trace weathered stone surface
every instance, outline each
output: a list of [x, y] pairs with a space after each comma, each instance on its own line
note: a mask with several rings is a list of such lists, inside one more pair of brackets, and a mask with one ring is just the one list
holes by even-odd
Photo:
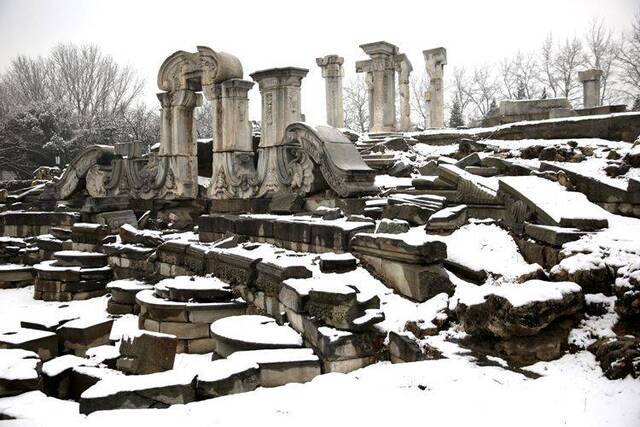
[[235, 361], [227, 359], [213, 360], [209, 365], [204, 365], [198, 372], [196, 387], [198, 399], [208, 399], [228, 395], [252, 391], [256, 389], [260, 384], [260, 375], [259, 366], [255, 363], [251, 362]]
[[605, 264], [601, 258], [593, 254], [585, 254], [579, 253], [563, 259], [559, 264], [553, 267], [549, 274], [550, 279], [554, 281], [569, 281], [574, 282], [580, 285], [585, 293], [589, 294], [594, 293], [603, 293], [606, 295], [611, 295], [613, 291], [614, 275], [610, 268]]
[[633, 378], [640, 378], [640, 338], [629, 336], [619, 337], [601, 338], [589, 347], [589, 351], [593, 353], [599, 362], [605, 376], [611, 380], [624, 378], [629, 375]]
[[53, 257], [57, 260], [56, 265], [61, 266], [73, 266], [85, 268], [97, 268], [107, 266], [107, 255], [102, 253], [92, 252], [68, 251], [61, 251], [53, 254]]
[[590, 202], [583, 194], [567, 191], [556, 183], [540, 178], [532, 176], [525, 177], [505, 177], [499, 179], [499, 192], [505, 203], [508, 213], [507, 217], [509, 225], [518, 229], [526, 221], [547, 225], [572, 228], [589, 231], [608, 227], [608, 221], [603, 210]]
[[419, 242], [407, 240], [400, 235], [393, 236], [388, 234], [383, 235], [364, 233], [358, 233], [351, 241], [351, 250], [357, 257], [360, 254], [396, 261], [420, 264], [429, 264], [441, 261], [446, 258], [446, 244], [441, 241], [433, 239], [428, 239]]
[[392, 204], [388, 205], [383, 208], [383, 218], [388, 219], [395, 219], [405, 221], [413, 225], [423, 225], [427, 222], [433, 211], [432, 210], [415, 204], [405, 203], [401, 203], [399, 204]]
[[237, 352], [231, 355], [228, 359], [237, 362], [250, 362], [257, 363], [260, 368], [260, 384], [264, 387], [274, 387], [291, 383], [303, 383], [308, 381], [321, 374], [320, 362], [311, 349], [303, 348], [294, 349], [289, 348], [285, 349], [270, 349], [264, 350], [242, 351]]
[[127, 223], [122, 225], [119, 230], [120, 237], [123, 244], [139, 244], [148, 247], [157, 247], [164, 243], [160, 233], [150, 230], [139, 230], [132, 225]]
[[79, 319], [70, 321], [65, 323], [58, 328], [56, 332], [59, 338], [60, 344], [65, 350], [80, 356], [84, 355], [87, 349], [108, 343], [114, 319], [105, 318]]
[[354, 270], [357, 266], [358, 260], [352, 254], [341, 254], [328, 253], [320, 255], [319, 266], [321, 271], [325, 273], [343, 273]]
[[391, 331], [389, 334], [389, 346], [390, 359], [392, 363], [403, 363], [437, 359], [442, 358], [441, 354], [437, 349], [433, 348], [426, 344], [421, 344], [416, 341], [412, 335], [406, 333], [402, 334]]
[[16, 348], [12, 349], [3, 349], [0, 349], [0, 397], [13, 396], [40, 388], [40, 373], [42, 364], [38, 355], [34, 352]]
[[426, 225], [426, 229], [429, 231], [435, 231], [439, 232], [448, 231], [452, 231], [464, 225], [467, 221], [467, 205], [460, 205], [443, 209], [431, 215]]
[[31, 351], [37, 354], [43, 362], [47, 361], [58, 355], [58, 340], [56, 334], [51, 332], [25, 328], [17, 328], [17, 329], [6, 331], [0, 333], [0, 349], [21, 349]]
[[640, 316], [640, 265], [636, 263], [632, 263], [619, 269], [618, 274], [620, 277], [616, 278], [614, 289], [615, 294], [617, 298], [615, 304], [615, 310], [618, 315], [625, 319], [633, 319]]
[[488, 335], [503, 338], [536, 335], [557, 318], [575, 313], [582, 309], [584, 298], [580, 287], [573, 282], [546, 282], [538, 280], [532, 280], [521, 284], [496, 286], [490, 285], [484, 285], [474, 289], [466, 289], [462, 297], [458, 298], [455, 311], [465, 331], [472, 335]]
[[138, 228], [138, 223], [137, 219], [133, 210], [124, 210], [120, 211], [104, 212], [95, 215], [95, 219], [98, 223], [107, 225], [112, 233], [117, 233], [122, 225], [127, 224], [131, 225], [134, 227]]
[[101, 410], [156, 408], [164, 408], [177, 404], [185, 404], [196, 400], [194, 380], [196, 375], [187, 369], [186, 371], [170, 371], [144, 375], [137, 375], [121, 377], [107, 377], [98, 382], [83, 393], [80, 400], [80, 413], [87, 414]]
[[32, 284], [34, 279], [34, 271], [32, 267], [27, 265], [9, 264], [0, 265], [0, 289], [9, 288], [16, 288]]
[[136, 335], [126, 335], [122, 337], [120, 348], [121, 357], [117, 360], [117, 368], [122, 371], [132, 374], [148, 374], [165, 371], [169, 370], [173, 368], [177, 345], [177, 340], [175, 336], [171, 335], [146, 331], [137, 331]]
[[524, 232], [529, 236], [537, 240], [556, 247], [560, 247], [565, 243], [577, 240], [587, 233], [574, 228], [568, 228], [535, 224], [528, 223], [524, 223]]
[[211, 335], [216, 341], [216, 353], [224, 357], [228, 356], [238, 351], [266, 349], [276, 349], [297, 348], [302, 346], [302, 339], [298, 333], [288, 326], [277, 325], [274, 319], [265, 316], [253, 315], [245, 315], [243, 316], [234, 316], [221, 319], [211, 324]]
[[110, 230], [108, 226], [102, 224], [90, 223], [76, 223], [71, 226], [71, 238], [74, 243], [79, 243], [99, 245], [110, 232]]

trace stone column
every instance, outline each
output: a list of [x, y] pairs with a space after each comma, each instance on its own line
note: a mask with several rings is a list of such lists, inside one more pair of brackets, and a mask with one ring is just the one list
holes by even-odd
[[398, 74], [400, 105], [399, 131], [406, 131], [410, 130], [411, 124], [410, 87], [410, 74], [412, 71], [412, 64], [404, 53], [396, 56], [396, 67]]
[[356, 65], [356, 72], [366, 72], [371, 79], [372, 88], [369, 101], [370, 109], [369, 113], [370, 117], [370, 133], [389, 132], [395, 130], [395, 117], [396, 113], [395, 104], [395, 65], [394, 56], [398, 53], [398, 48], [394, 45], [384, 41], [359, 45], [370, 57], [371, 61], [359, 61]]
[[292, 67], [285, 67], [259, 71], [251, 74], [252, 79], [257, 82], [262, 98], [262, 134], [259, 147], [264, 148], [276, 146], [281, 144], [286, 126], [294, 122], [302, 121], [300, 94], [301, 81], [308, 74], [308, 69]]
[[345, 59], [337, 55], [328, 55], [321, 58], [316, 58], [316, 63], [322, 70], [322, 76], [325, 80], [326, 100], [326, 110], [327, 124], [334, 127], [340, 128], [344, 127], [344, 112], [342, 86], [342, 79], [344, 75], [342, 65]]
[[195, 198], [197, 194], [197, 142], [193, 119], [194, 107], [201, 105], [202, 96], [194, 91], [186, 89], [182, 89], [171, 92], [159, 93], [158, 98], [162, 104], [161, 115], [161, 123], [160, 146], [158, 153], [158, 171], [155, 180], [156, 185], [162, 184], [162, 189], [157, 190], [162, 197], [177, 198]]
[[426, 71], [430, 78], [430, 82], [426, 98], [429, 108], [430, 126], [436, 128], [444, 128], [444, 90], [443, 77], [444, 67], [447, 63], [447, 54], [445, 48], [440, 47], [438, 48], [423, 51], [426, 67]]
[[237, 79], [231, 79], [205, 89], [205, 94], [212, 104], [212, 125], [214, 133], [213, 144], [213, 152], [244, 151], [252, 151], [251, 128], [248, 118], [248, 91], [253, 87], [254, 82]]
[[601, 78], [604, 71], [597, 69], [590, 69], [584, 71], [578, 72], [578, 80], [583, 83], [583, 104], [584, 108], [589, 108], [601, 106], [600, 96]]

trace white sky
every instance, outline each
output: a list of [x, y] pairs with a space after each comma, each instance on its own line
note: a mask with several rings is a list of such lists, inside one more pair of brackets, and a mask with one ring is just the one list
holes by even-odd
[[[96, 43], [121, 62], [133, 65], [146, 80], [145, 100], [156, 103], [156, 72], [163, 60], [176, 50], [194, 51], [198, 44], [235, 54], [242, 61], [246, 80], [256, 70], [285, 66], [305, 67], [310, 71], [302, 86], [302, 107], [308, 121], [315, 123], [325, 122], [324, 84], [314, 58], [328, 54], [338, 54], [345, 57], [345, 78], [354, 77], [354, 61], [367, 58], [357, 45], [382, 39], [395, 44], [410, 57], [415, 71], [424, 73], [422, 50], [440, 46], [447, 47], [449, 68], [458, 65], [471, 66], [496, 61], [517, 51], [537, 49], [550, 31], [558, 38], [582, 34], [592, 17], [600, 17], [614, 28], [627, 29], [635, 12], [640, 6], [640, 0], [385, 0], [337, 0], [305, 1], [273, 0], [215, 1], [55, 0], [0, 0], [0, 70], [4, 70], [11, 58], [18, 54], [45, 55], [57, 42]], [[250, 114], [252, 119], [260, 119], [259, 91], [254, 87], [250, 94]]]

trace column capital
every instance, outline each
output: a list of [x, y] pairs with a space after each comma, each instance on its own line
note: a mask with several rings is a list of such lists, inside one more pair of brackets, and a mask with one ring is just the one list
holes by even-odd
[[221, 89], [222, 97], [230, 97], [247, 98], [248, 91], [254, 86], [255, 82], [239, 79], [232, 79], [224, 81], [220, 85]]
[[163, 108], [174, 107], [189, 107], [194, 108], [202, 104], [202, 96], [194, 91], [185, 89], [169, 92], [163, 92], [156, 94]]
[[593, 81], [599, 81], [601, 78], [603, 74], [603, 70], [597, 69], [587, 69], [589, 70], [579, 71], [578, 74], [578, 79], [580, 82]]
[[295, 86], [300, 87], [302, 79], [307, 75], [309, 70], [307, 69], [295, 67], [286, 67], [282, 68], [275, 68], [257, 71], [249, 75], [251, 78], [258, 83], [260, 90], [269, 89], [284, 86]]

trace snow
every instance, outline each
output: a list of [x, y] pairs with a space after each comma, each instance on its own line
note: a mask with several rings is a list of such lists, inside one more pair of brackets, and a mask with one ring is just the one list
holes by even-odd
[[513, 307], [519, 307], [536, 302], [555, 301], [562, 300], [565, 295], [573, 293], [580, 293], [582, 290], [580, 286], [572, 282], [550, 282], [539, 280], [531, 280], [521, 284], [505, 283], [498, 285], [485, 285], [474, 287], [457, 288], [450, 302], [450, 308], [453, 310], [459, 304], [470, 306], [481, 304], [485, 302], [487, 296], [492, 295], [499, 296], [508, 300]]
[[254, 362], [238, 358], [237, 360], [231, 359], [222, 359], [209, 362], [208, 364], [197, 368], [198, 381], [211, 382], [222, 380], [236, 374], [252, 369], [257, 369], [258, 365]]
[[190, 290], [230, 290], [230, 285], [215, 277], [180, 276], [175, 276], [177, 277], [162, 280], [156, 284], [156, 287], [171, 289]]
[[80, 366], [95, 366], [97, 362], [70, 354], [57, 357], [48, 361], [43, 364], [42, 369], [43, 374], [45, 374], [50, 377], [56, 376], [69, 369]]
[[49, 337], [54, 336], [52, 332], [38, 330], [34, 329], [24, 328], [17, 328], [17, 329], [5, 331], [0, 333], [0, 342], [2, 342], [14, 345]]
[[381, 188], [407, 187], [412, 187], [412, 177], [395, 177], [388, 175], [376, 175], [374, 180], [375, 185]]
[[174, 385], [187, 385], [191, 384], [195, 376], [195, 374], [186, 370], [171, 370], [169, 371], [144, 375], [120, 376], [108, 376], [98, 382], [83, 393], [81, 397], [88, 399], [108, 396], [116, 394], [120, 392], [124, 392], [164, 387]]
[[296, 331], [289, 327], [278, 325], [274, 319], [269, 317], [258, 315], [244, 315], [240, 316], [232, 316], [220, 319], [212, 323], [210, 328], [212, 333], [217, 336], [241, 342], [269, 345], [296, 346], [302, 346], [302, 338]]
[[[117, 346], [109, 345], [101, 345], [99, 346], [93, 347], [87, 350], [85, 354], [87, 358], [96, 363], [103, 363], [105, 360], [114, 359], [120, 356], [119, 350]], [[131, 335], [135, 334], [135, 331], [125, 333]]]
[[16, 380], [22, 380], [37, 379], [38, 377], [37, 367], [40, 362], [39, 356], [34, 352], [21, 349], [0, 349], [0, 379], [9, 381]]
[[112, 319], [108, 318], [103, 314], [98, 313], [93, 315], [84, 316], [78, 319], [72, 320], [63, 324], [60, 328], [71, 329], [85, 329], [89, 328], [108, 322], [112, 321]]
[[442, 236], [438, 238], [447, 244], [447, 259], [477, 271], [483, 270], [489, 273], [503, 277], [506, 281], [511, 281], [535, 272], [542, 268], [537, 264], [529, 264], [523, 258], [515, 242], [506, 230], [494, 224], [471, 223], [461, 227], [449, 236]]
[[133, 291], [140, 290], [149, 289], [153, 286], [142, 281], [133, 279], [122, 279], [120, 280], [116, 280], [109, 282], [106, 286], [107, 289], [120, 289], [126, 291]]
[[15, 271], [29, 271], [33, 269], [32, 266], [25, 265], [19, 264], [2, 264], [4, 265], [0, 265], [0, 272]]

